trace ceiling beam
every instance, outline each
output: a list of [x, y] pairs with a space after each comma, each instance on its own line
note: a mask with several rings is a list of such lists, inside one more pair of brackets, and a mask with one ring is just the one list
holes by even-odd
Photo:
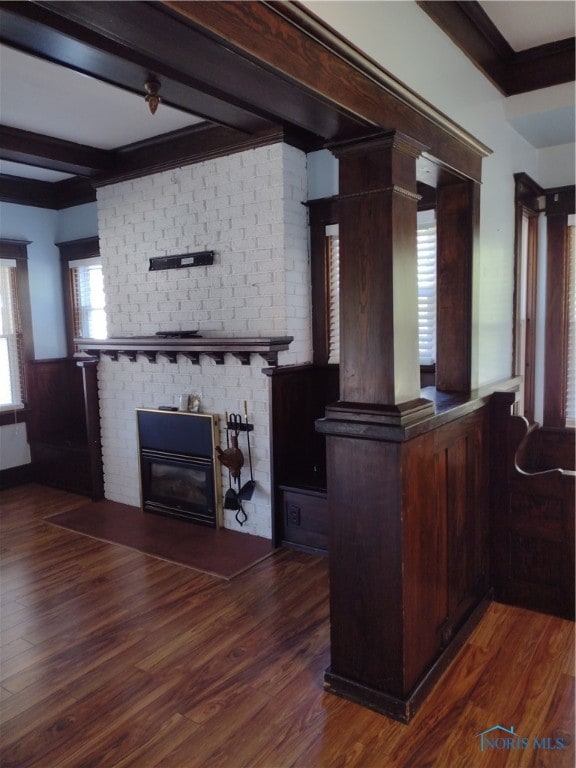
[[81, 176], [92, 176], [110, 169], [113, 159], [112, 153], [107, 151], [48, 136], [0, 124], [0, 158], [4, 160], [41, 167]]
[[58, 210], [96, 201], [96, 191], [87, 178], [75, 177], [57, 182], [49, 182], [0, 174], [0, 201], [16, 204]]
[[257, 135], [279, 125], [314, 141], [332, 142], [363, 136], [384, 129], [396, 128], [429, 146], [431, 156], [473, 178], [479, 178], [481, 160], [490, 150], [329, 28], [303, 6], [292, 2], [77, 2], [8, 2], [0, 0], [0, 40], [99, 78], [141, 91], [143, 82], [151, 73], [161, 80], [163, 100], [168, 104], [186, 109], [213, 122]]
[[[28, 53], [144, 96], [144, 84], [151, 74], [161, 79], [161, 93], [163, 103], [207, 120], [251, 133], [263, 130], [271, 126], [267, 119], [244, 108], [236, 101], [226, 101], [217, 93], [199, 89], [195, 72], [204, 70], [206, 65], [192, 39], [185, 41], [175, 39], [171, 30], [165, 31], [159, 28], [147, 4], [139, 2], [110, 2], [63, 3], [7, 2], [3, 0], [0, 4], [0, 41]], [[187, 73], [180, 71], [154, 54], [154, 50], [161, 39], [165, 41], [160, 49], [180, 45], [180, 57], [191, 61]], [[123, 40], [115, 32], [116, 25], [120, 31], [126, 27], [131, 31]], [[86, 5], [84, 14], [75, 7]]]
[[96, 187], [167, 170], [271, 144], [281, 142], [302, 148], [299, 137], [279, 127], [253, 135], [208, 123], [202, 123], [145, 140], [114, 150], [92, 150], [99, 161], [98, 165], [93, 164], [87, 173], [72, 165], [72, 160], [63, 168], [62, 153], [66, 156], [80, 146], [12, 128], [0, 126], [0, 158], [79, 174], [73, 178], [54, 183], [33, 180], [0, 174], [0, 201], [58, 209], [96, 200]]
[[515, 52], [483, 9], [477, 0], [452, 1], [436, 0], [416, 0], [419, 7], [426, 13], [505, 96], [509, 96], [574, 81], [574, 65], [575, 37], [552, 43], [535, 47], [519, 52]]
[[[151, 73], [161, 80], [163, 102], [202, 116], [219, 126], [220, 135], [207, 138], [218, 146], [239, 145], [237, 134], [259, 141], [279, 130], [288, 131], [306, 150], [392, 128], [399, 130], [429, 147], [428, 157], [472, 179], [480, 180], [482, 158], [491, 152], [484, 145], [327, 26], [300, 4], [291, 2], [97, 2], [25, 2], [0, 0], [0, 40], [30, 53], [137, 92]], [[109, 180], [123, 173], [133, 176], [170, 166], [174, 156], [158, 144], [155, 149], [126, 148], [99, 158], [84, 171], [94, 179]], [[194, 144], [199, 134], [188, 145], [185, 136], [175, 137], [175, 143], [188, 159], [198, 157]], [[24, 158], [25, 146], [10, 148]], [[61, 154], [54, 161], [65, 161]]]

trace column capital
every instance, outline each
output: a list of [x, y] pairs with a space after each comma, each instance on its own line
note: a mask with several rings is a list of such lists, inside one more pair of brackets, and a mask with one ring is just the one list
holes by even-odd
[[407, 135], [395, 130], [383, 131], [356, 139], [342, 141], [326, 145], [337, 159], [354, 155], [364, 155], [384, 150], [393, 150], [417, 159], [421, 154], [430, 148]]

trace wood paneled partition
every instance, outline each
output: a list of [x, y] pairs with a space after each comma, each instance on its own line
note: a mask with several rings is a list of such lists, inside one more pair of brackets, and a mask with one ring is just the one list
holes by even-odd
[[556, 447], [545, 448], [552, 439], [536, 425], [530, 427], [524, 418], [511, 415], [512, 398], [504, 393], [494, 396], [492, 407], [493, 431], [492, 465], [491, 572], [497, 600], [574, 620], [575, 580], [574, 527], [575, 521], [575, 474], [573, 443], [568, 449], [566, 433], [559, 432]]
[[489, 410], [483, 398], [466, 398], [466, 402], [445, 412], [438, 404], [435, 417], [409, 427], [395, 428], [359, 422], [354, 426], [329, 419], [318, 422], [318, 428], [327, 435], [328, 471], [328, 504], [330, 512], [329, 546], [331, 566], [331, 665], [326, 675], [326, 688], [408, 723], [429, 689], [483, 612], [489, 591], [488, 570], [488, 460]]
[[56, 358], [31, 361], [28, 366], [29, 392], [31, 410], [28, 422], [28, 433], [31, 449], [34, 478], [39, 482], [99, 499], [103, 497], [103, 483], [97, 387], [95, 360], [84, 361], [80, 367], [74, 358]]
[[[340, 400], [328, 406], [316, 429], [326, 435], [327, 457], [328, 544], [331, 586], [331, 665], [325, 676], [326, 689], [408, 723], [427, 692], [488, 604], [488, 411], [484, 398], [470, 394], [472, 263], [478, 219], [478, 184], [443, 173], [436, 194], [438, 225], [438, 359], [436, 389], [421, 391], [418, 346], [416, 217], [418, 204], [417, 161], [425, 146], [394, 130], [360, 141], [334, 145], [332, 150], [339, 160], [340, 312]], [[462, 394], [441, 396], [439, 388]]]

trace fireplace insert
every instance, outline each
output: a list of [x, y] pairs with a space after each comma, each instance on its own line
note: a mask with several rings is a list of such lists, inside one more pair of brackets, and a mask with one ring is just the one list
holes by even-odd
[[217, 528], [221, 521], [219, 484], [216, 478], [216, 463], [214, 458], [215, 432], [218, 417], [208, 414], [196, 414], [137, 409], [142, 511], [178, 518], [199, 524]]

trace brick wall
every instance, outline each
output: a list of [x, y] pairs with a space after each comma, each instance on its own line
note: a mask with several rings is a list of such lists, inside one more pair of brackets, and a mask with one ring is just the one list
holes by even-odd
[[[247, 336], [294, 335], [290, 350], [279, 354], [280, 365], [308, 362], [311, 358], [310, 289], [306, 200], [306, 155], [284, 144], [276, 144], [98, 189], [98, 217], [110, 336], [151, 335], [162, 329], [199, 329], [203, 336]], [[180, 393], [202, 393], [202, 411], [220, 414], [223, 424], [225, 411], [242, 412], [245, 399], [255, 427], [251, 440], [257, 490], [245, 507], [249, 520], [241, 530], [261, 536], [271, 536], [268, 401], [267, 377], [260, 372], [266, 361], [254, 356], [247, 367], [228, 354], [222, 367], [204, 355], [197, 366], [180, 356], [176, 365], [159, 358], [155, 365], [140, 357], [136, 362], [103, 360], [99, 367], [103, 452], [106, 498], [138, 506], [139, 489], [134, 408], [177, 405]], [[215, 250], [214, 266], [149, 272], [149, 258], [201, 250]], [[225, 527], [240, 529], [232, 512], [225, 511]], [[222, 472], [223, 490], [227, 487], [228, 475]], [[246, 449], [245, 438], [241, 436], [241, 448]]]

